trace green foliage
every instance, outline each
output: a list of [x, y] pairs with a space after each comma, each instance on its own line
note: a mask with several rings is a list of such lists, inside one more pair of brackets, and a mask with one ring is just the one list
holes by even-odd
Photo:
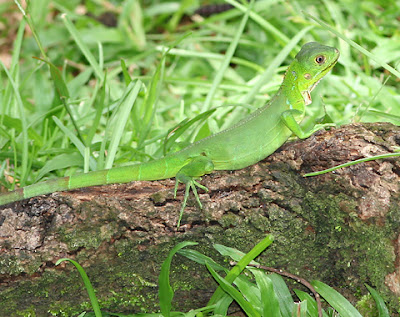
[[[245, 254], [233, 248], [218, 245], [214, 247], [223, 255], [228, 256], [238, 263], [229, 271], [208, 257], [194, 250], [184, 248], [198, 243], [188, 241], [180, 243], [173, 248], [162, 265], [159, 280], [159, 298], [161, 314], [157, 313], [132, 314], [128, 315], [101, 312], [92, 286], [86, 274], [80, 265], [72, 260], [64, 259], [58, 260], [57, 265], [63, 261], [68, 260], [77, 268], [83, 280], [91, 301], [95, 316], [140, 316], [144, 317], [163, 316], [202, 316], [206, 314], [212, 316], [226, 316], [233, 300], [241, 307], [246, 316], [257, 317], [281, 317], [285, 316], [312, 317], [316, 316], [357, 317], [362, 316], [355, 307], [336, 291], [322, 282], [314, 281], [310, 283], [330, 306], [326, 311], [322, 309], [318, 311], [316, 300], [307, 293], [299, 290], [293, 290], [300, 301], [294, 300], [291, 293], [282, 277], [276, 273], [268, 274], [261, 268], [257, 268], [253, 266], [247, 267], [248, 264], [257, 265], [253, 260], [272, 243], [272, 237], [268, 235], [252, 249], [249, 253]], [[192, 310], [186, 313], [172, 310], [172, 303], [174, 292], [170, 284], [169, 277], [171, 270], [171, 261], [176, 253], [183, 255], [194, 261], [205, 265], [219, 285], [207, 306], [199, 309]], [[380, 317], [390, 317], [389, 312], [379, 294], [371, 286], [366, 285], [375, 301]], [[225, 279], [216, 271], [226, 272]], [[91, 316], [91, 313], [82, 313], [82, 316]], [[246, 267], [251, 275], [243, 271]]]
[[92, 307], [94, 311], [96, 317], [101, 317], [102, 315], [96, 295], [92, 285], [86, 273], [79, 263], [71, 259], [64, 258], [57, 261], [56, 266], [65, 261], [68, 261], [74, 265], [78, 271], [84, 283], [86, 289], [90, 298]]
[[159, 279], [159, 296], [161, 313], [166, 317], [169, 317], [170, 315], [174, 293], [170, 285], [169, 280], [170, 269], [172, 258], [175, 254], [177, 252], [181, 249], [187, 246], [191, 245], [195, 245], [198, 243], [190, 242], [182, 242], [173, 248], [169, 253], [168, 257], [163, 263], [160, 274]]
[[380, 155], [373, 156], [356, 160], [344, 163], [331, 168], [320, 171], [305, 174], [302, 176], [306, 177], [319, 175], [333, 171], [340, 168], [346, 167], [360, 163], [375, 160], [386, 158], [396, 157], [400, 156], [400, 153], [398, 153], [398, 149], [396, 149], [397, 153], [388, 153]]
[[[26, 8], [8, 1], [0, 5], [1, 19], [4, 28], [2, 40], [10, 54], [8, 63], [0, 62], [0, 183], [9, 190], [45, 179], [156, 158], [231, 125], [251, 111], [265, 104], [280, 84], [285, 68], [304, 42], [317, 41], [340, 48], [341, 57], [333, 72], [313, 91], [314, 101], [307, 109], [308, 118], [304, 125], [310, 125], [323, 114], [322, 103], [333, 122], [341, 124], [357, 121], [389, 121], [399, 125], [399, 82], [394, 68], [399, 57], [400, 2], [392, 0], [346, 1], [281, 1], [257, 0], [249, 11], [248, 5], [231, 0], [234, 9], [204, 18], [194, 17], [194, 10], [201, 5], [201, 1], [86, 1], [84, 11], [79, 0], [30, 0]], [[227, 273], [225, 279], [218, 277], [221, 284], [210, 306], [186, 314], [213, 311], [215, 315], [224, 314], [234, 298], [226, 293], [236, 289], [236, 295], [246, 307], [251, 305], [259, 315], [277, 314], [294, 310], [317, 316], [317, 302], [306, 293], [295, 291], [301, 303], [290, 298], [279, 276], [265, 274], [257, 269], [249, 269], [252, 279], [240, 273], [245, 267], [228, 270], [205, 256], [188, 249], [182, 249], [178, 252], [206, 265], [214, 274]], [[347, 305], [344, 300], [323, 284], [318, 284], [328, 303]], [[387, 315], [383, 302], [373, 289], [368, 288], [381, 316]], [[216, 246], [221, 253], [239, 261], [238, 251]], [[18, 23], [6, 20], [12, 10], [17, 13], [23, 12], [25, 18]], [[102, 19], [103, 12], [115, 15], [114, 27], [107, 26]], [[332, 310], [327, 309], [323, 316], [334, 316]], [[261, 306], [267, 296], [270, 305]], [[162, 275], [165, 282], [168, 273], [166, 268]], [[391, 78], [384, 70], [392, 72]]]
[[[304, 125], [310, 125], [323, 114], [321, 99], [330, 117], [337, 124], [359, 121], [387, 120], [397, 124], [400, 115], [397, 73], [387, 64], [398, 60], [399, 3], [395, 1], [373, 1], [354, 3], [327, 0], [316, 3], [312, 1], [283, 3], [279, 1], [259, 0], [250, 5], [232, 0], [233, 9], [203, 18], [194, 15], [194, 11], [201, 5], [200, 1], [165, 2], [127, 0], [106, 5], [97, 1], [86, 1], [86, 7], [79, 7], [81, 1], [37, 0], [14, 8], [7, 3], [0, 6], [0, 12], [16, 11], [24, 13], [24, 18], [17, 27], [3, 17], [7, 38], [13, 39], [10, 62], [0, 68], [0, 119], [1, 185], [9, 189], [37, 182], [43, 179], [68, 175], [81, 171], [96, 170], [160, 157], [187, 144], [228, 127], [267, 101], [280, 84], [285, 67], [305, 42], [316, 41], [340, 48], [341, 57], [333, 72], [314, 92], [314, 103], [307, 108], [308, 118]], [[386, 69], [395, 74], [388, 78], [382, 69]]]

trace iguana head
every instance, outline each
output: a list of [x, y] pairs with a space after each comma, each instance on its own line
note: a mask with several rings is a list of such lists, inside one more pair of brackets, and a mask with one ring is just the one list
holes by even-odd
[[319, 82], [332, 68], [336, 63], [339, 57], [339, 52], [336, 48], [327, 46], [314, 42], [309, 42], [303, 46], [295, 58], [296, 58], [293, 64], [289, 71], [291, 71], [296, 79], [297, 87], [300, 91], [306, 105], [311, 104], [311, 91], [316, 87]]

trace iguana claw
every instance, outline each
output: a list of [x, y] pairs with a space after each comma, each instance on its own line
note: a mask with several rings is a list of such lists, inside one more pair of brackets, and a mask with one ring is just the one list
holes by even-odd
[[183, 166], [176, 176], [176, 181], [174, 191], [174, 198], [176, 198], [178, 187], [180, 182], [185, 184], [185, 192], [184, 197], [180, 211], [177, 228], [179, 228], [183, 213], [186, 206], [189, 193], [190, 189], [192, 189], [193, 193], [200, 208], [202, 210], [202, 205], [198, 195], [196, 187], [203, 189], [207, 192], [208, 188], [199, 183], [194, 179], [199, 179], [199, 177], [205, 174], [209, 173], [213, 170], [214, 166], [211, 160], [205, 156], [198, 156], [191, 160], [187, 165]]

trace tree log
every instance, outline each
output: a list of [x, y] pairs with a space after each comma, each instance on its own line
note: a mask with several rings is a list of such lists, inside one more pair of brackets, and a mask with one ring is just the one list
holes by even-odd
[[[303, 178], [304, 173], [324, 169], [352, 160], [393, 151], [393, 147], [400, 145], [400, 127], [385, 123], [370, 124], [354, 124], [319, 132], [305, 140], [287, 143], [271, 156], [259, 163], [239, 171], [219, 171], [203, 177], [202, 184], [209, 188], [209, 193], [200, 192], [203, 210], [199, 209], [192, 195], [178, 231], [176, 227], [183, 190], [181, 186], [177, 200], [173, 198], [174, 180], [133, 182], [129, 184], [100, 186], [42, 196], [11, 204], [0, 209], [0, 316], [18, 316], [34, 311], [36, 316], [57, 315], [72, 316], [90, 308], [88, 296], [76, 271], [68, 264], [54, 265], [58, 259], [66, 257], [76, 260], [84, 267], [96, 290], [102, 310], [123, 313], [154, 312], [158, 310], [157, 285], [161, 264], [173, 246], [182, 241], [195, 241], [200, 243], [194, 248], [222, 263], [224, 259], [211, 247], [215, 242], [247, 252], [267, 234], [272, 234], [276, 240], [257, 260], [264, 265], [281, 269], [310, 280], [320, 280], [335, 288], [355, 304], [367, 292], [364, 282], [374, 287], [384, 298], [394, 312], [399, 309], [400, 283], [400, 229], [399, 188], [400, 166], [398, 158], [366, 162], [315, 177]], [[175, 291], [174, 308], [181, 311], [198, 308], [206, 304], [216, 285], [205, 268], [177, 254], [172, 265], [171, 282]]]

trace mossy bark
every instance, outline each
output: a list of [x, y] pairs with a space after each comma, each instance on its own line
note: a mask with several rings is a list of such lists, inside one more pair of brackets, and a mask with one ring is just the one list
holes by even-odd
[[[173, 200], [173, 180], [150, 182], [136, 182], [125, 185], [100, 186], [38, 197], [4, 207], [0, 211], [0, 316], [20, 316], [34, 311], [38, 315], [72, 316], [90, 308], [88, 297], [77, 272], [66, 262], [56, 268], [55, 261], [64, 257], [75, 259], [85, 268], [96, 290], [103, 310], [124, 313], [154, 312], [158, 310], [157, 281], [161, 265], [170, 249], [178, 243], [185, 240], [198, 242], [197, 250], [224, 264], [224, 259], [211, 247], [216, 242], [247, 252], [267, 234], [272, 233], [276, 240], [258, 259], [262, 264], [282, 269], [307, 279], [320, 280], [337, 289], [354, 303], [367, 293], [363, 283], [367, 283], [377, 289], [391, 306], [393, 314], [399, 309], [400, 283], [400, 234], [399, 185], [400, 163], [396, 158], [363, 163], [328, 174], [310, 178], [302, 178], [305, 172], [327, 168], [347, 161], [391, 151], [400, 144], [400, 128], [386, 123], [374, 124], [355, 124], [328, 131], [321, 131], [306, 140], [287, 143], [277, 152], [258, 164], [238, 171], [220, 171], [204, 177], [202, 182], [210, 191], [200, 195], [204, 208], [200, 211], [192, 197], [185, 212], [180, 231], [175, 230], [181, 200]], [[175, 309], [183, 311], [200, 307], [207, 302], [216, 285], [205, 268], [177, 254], [174, 259], [171, 273], [172, 285], [176, 292], [174, 301]]]

